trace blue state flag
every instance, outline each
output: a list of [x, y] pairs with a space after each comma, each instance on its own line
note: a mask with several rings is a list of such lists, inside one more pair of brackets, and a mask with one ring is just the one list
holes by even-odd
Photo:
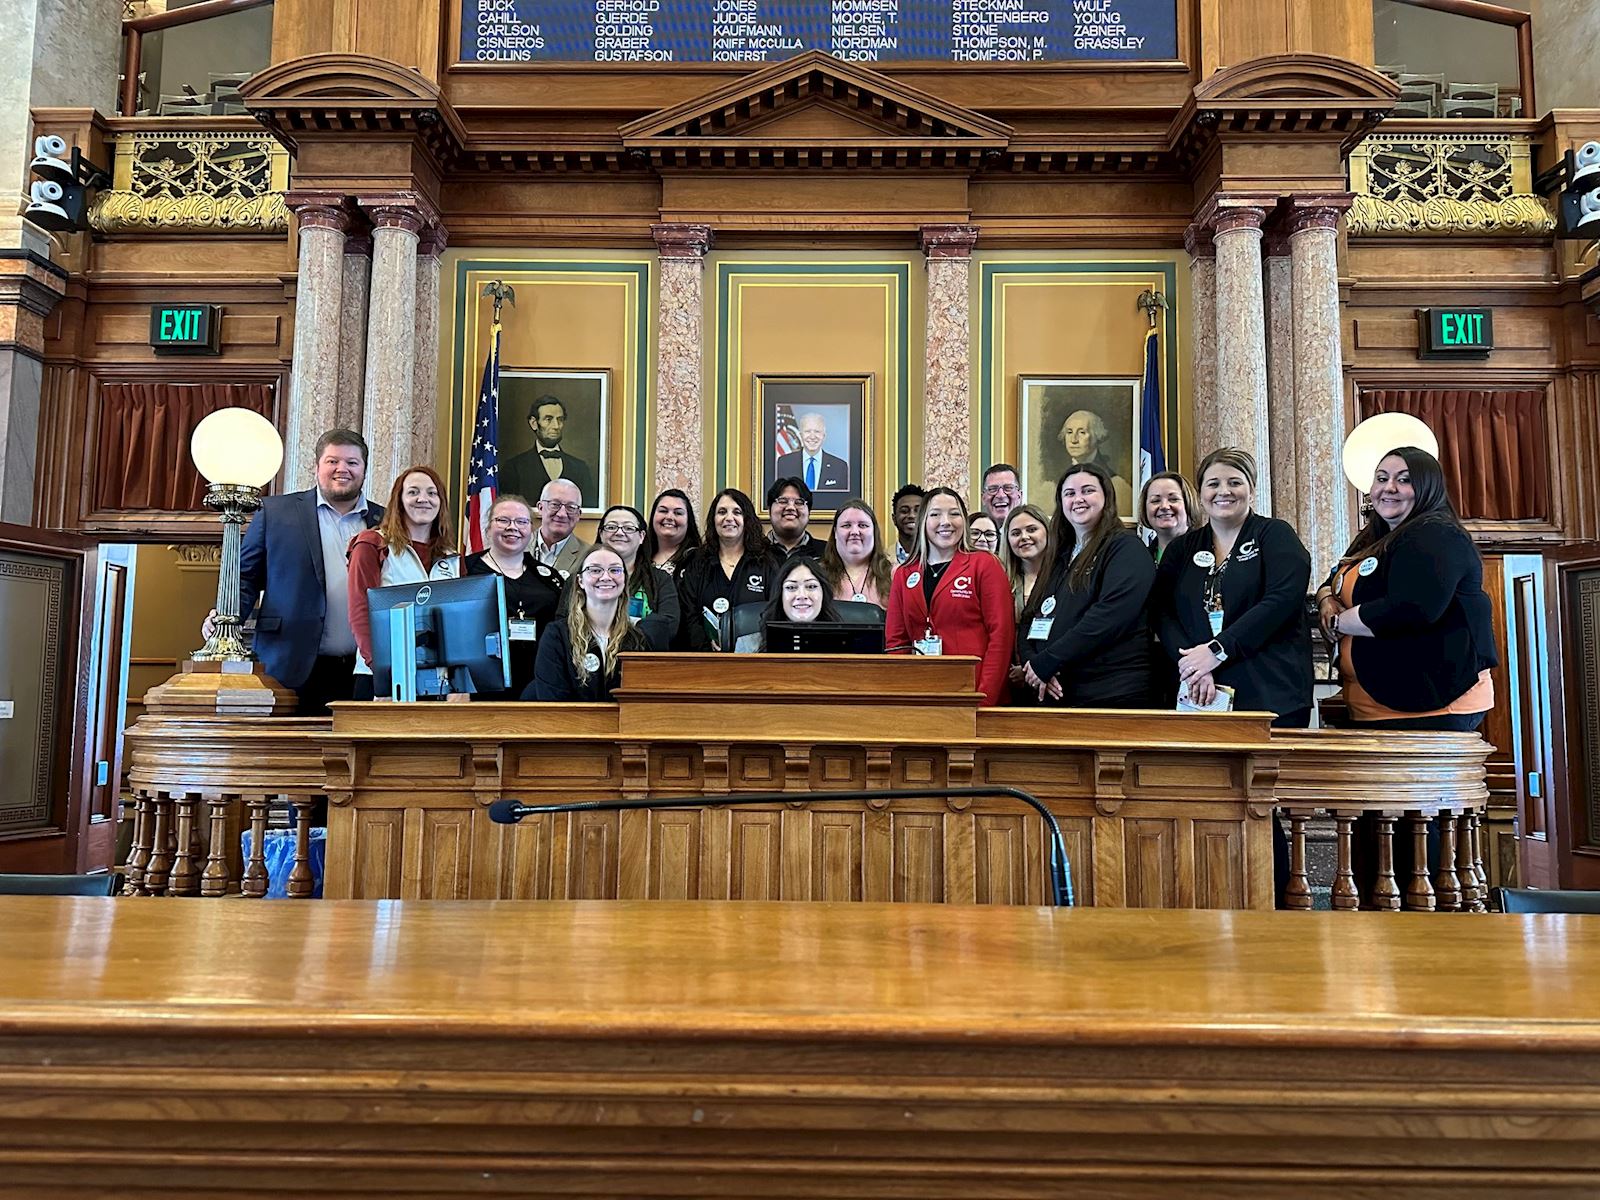
[[1145, 345], [1139, 446], [1138, 482], [1141, 488], [1154, 475], [1164, 472], [1166, 468], [1161, 420], [1161, 396], [1160, 363], [1158, 330], [1152, 328], [1147, 333]]

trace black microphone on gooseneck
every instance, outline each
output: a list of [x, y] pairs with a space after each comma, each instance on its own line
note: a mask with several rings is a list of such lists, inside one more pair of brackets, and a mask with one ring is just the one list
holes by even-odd
[[502, 824], [516, 824], [536, 810], [511, 799], [501, 799], [493, 802], [488, 806], [487, 813], [492, 822]]

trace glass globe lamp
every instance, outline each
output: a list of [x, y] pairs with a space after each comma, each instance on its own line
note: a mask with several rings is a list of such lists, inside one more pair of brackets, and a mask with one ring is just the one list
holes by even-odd
[[1348, 435], [1344, 444], [1342, 459], [1344, 471], [1351, 486], [1364, 495], [1369, 492], [1377, 466], [1389, 453], [1401, 447], [1415, 446], [1437, 457], [1439, 448], [1437, 437], [1423, 421], [1408, 414], [1392, 412], [1377, 414], [1362, 421]]
[[203, 504], [218, 512], [224, 529], [215, 618], [205, 646], [191, 657], [198, 662], [254, 662], [254, 656], [239, 636], [240, 564], [242, 531], [249, 514], [260, 508], [263, 488], [275, 477], [283, 461], [283, 441], [270, 420], [247, 408], [225, 408], [208, 415], [196, 427], [191, 438], [191, 457], [209, 486]]

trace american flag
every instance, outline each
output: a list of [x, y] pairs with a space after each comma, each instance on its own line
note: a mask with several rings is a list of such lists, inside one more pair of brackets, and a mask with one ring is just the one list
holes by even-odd
[[500, 385], [500, 346], [502, 327], [498, 322], [492, 325], [490, 350], [485, 364], [475, 417], [467, 483], [466, 532], [469, 553], [476, 553], [486, 549], [489, 512], [497, 496], [498, 478], [498, 409]]
[[780, 456], [797, 451], [801, 448], [798, 422], [794, 415], [792, 405], [778, 404], [775, 410], [776, 425], [775, 440], [775, 455]]

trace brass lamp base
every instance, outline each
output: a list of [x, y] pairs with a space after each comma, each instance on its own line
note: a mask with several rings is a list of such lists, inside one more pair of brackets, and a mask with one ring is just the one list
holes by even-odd
[[145, 692], [144, 705], [149, 712], [168, 715], [265, 716], [293, 716], [297, 704], [297, 696], [264, 672], [260, 663], [248, 661], [204, 661], [186, 660], [177, 675]]

